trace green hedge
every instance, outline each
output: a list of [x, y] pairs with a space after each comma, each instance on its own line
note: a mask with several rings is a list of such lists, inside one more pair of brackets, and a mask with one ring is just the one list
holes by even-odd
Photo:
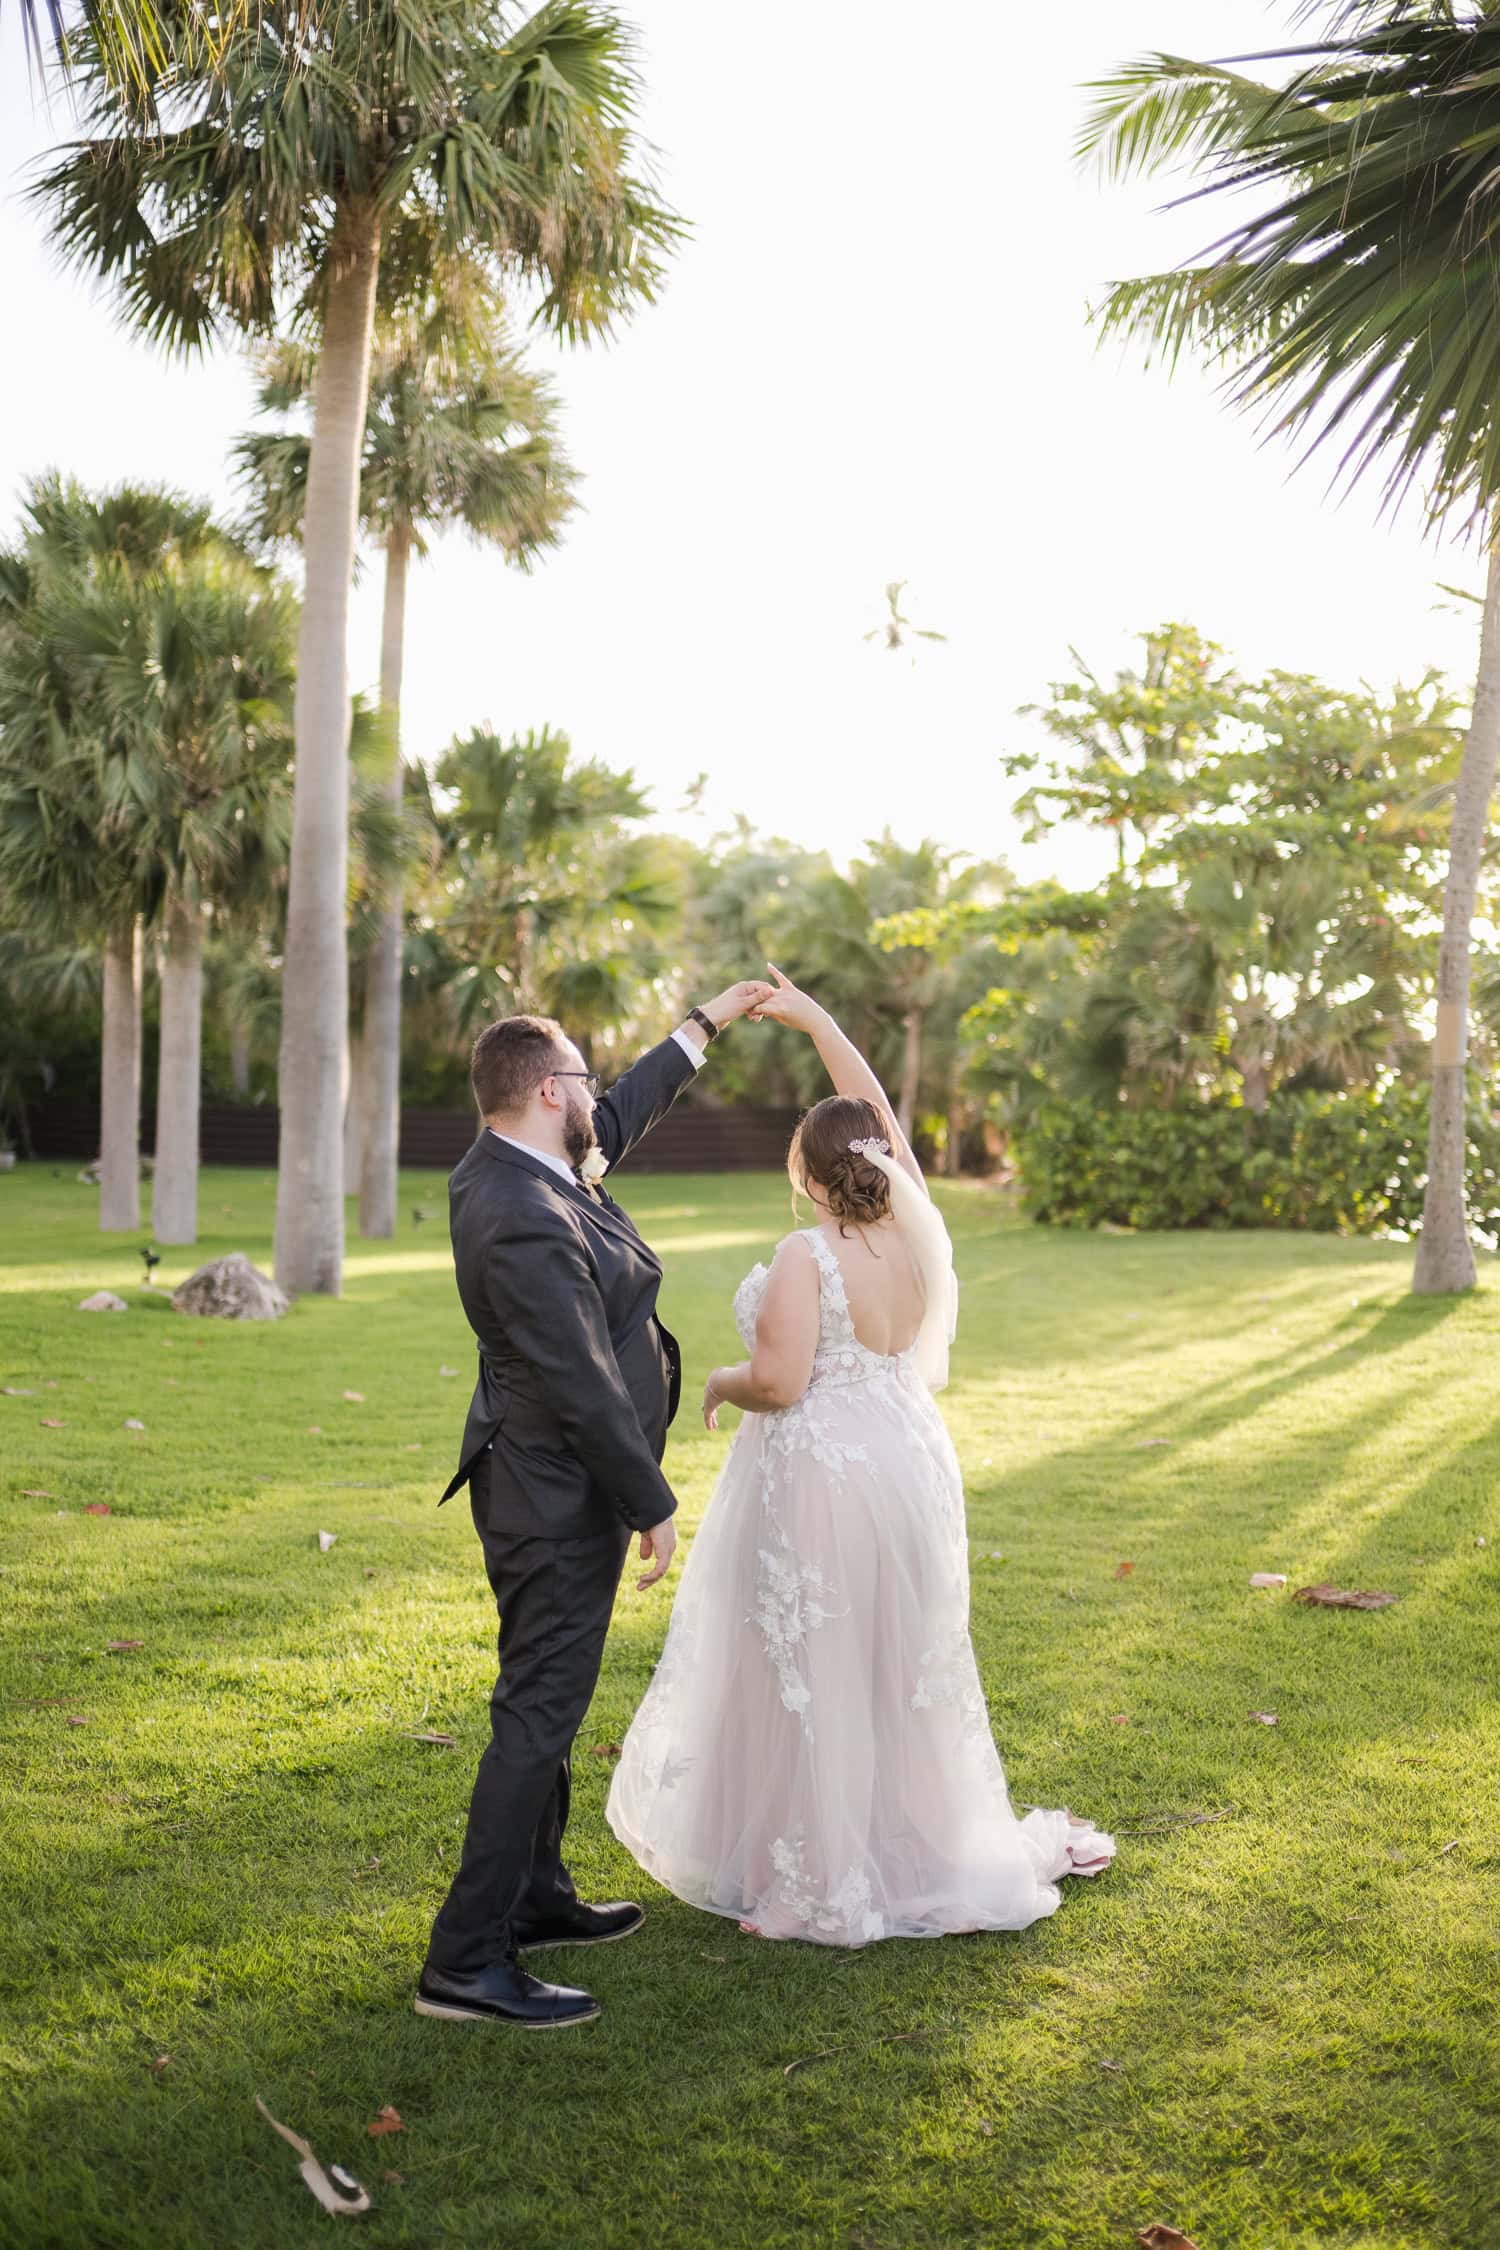
[[[1272, 1227], [1361, 1234], [1420, 1230], [1429, 1097], [1426, 1085], [1397, 1085], [1383, 1092], [1285, 1094], [1259, 1116], [1226, 1099], [1162, 1110], [1099, 1107], [1085, 1102], [1052, 1103], [1012, 1136], [1027, 1207], [1042, 1222], [1087, 1227], [1105, 1223], [1149, 1229]], [[1473, 1224], [1486, 1237], [1500, 1236], [1500, 1128], [1485, 1101], [1470, 1104], [1469, 1191]]]

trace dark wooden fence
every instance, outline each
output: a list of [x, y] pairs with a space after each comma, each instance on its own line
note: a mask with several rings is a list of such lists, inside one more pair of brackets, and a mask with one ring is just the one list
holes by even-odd
[[[669, 1114], [630, 1159], [626, 1169], [634, 1173], [747, 1171], [779, 1168], [783, 1164], [796, 1113], [747, 1107], [718, 1108], [679, 1106]], [[206, 1107], [201, 1114], [200, 1155], [205, 1165], [273, 1167], [277, 1159], [278, 1113], [274, 1107]], [[402, 1166], [447, 1171], [457, 1163], [473, 1141], [478, 1126], [470, 1113], [407, 1109], [402, 1115], [399, 1157]], [[98, 1154], [98, 1106], [77, 1102], [35, 1105], [28, 1116], [37, 1159], [88, 1162]], [[154, 1150], [154, 1117], [148, 1113], [142, 1118], [142, 1151]]]

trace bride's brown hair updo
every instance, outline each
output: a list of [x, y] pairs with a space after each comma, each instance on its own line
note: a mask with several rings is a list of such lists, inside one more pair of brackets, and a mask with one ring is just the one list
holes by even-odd
[[869, 1139], [892, 1141], [891, 1120], [873, 1103], [849, 1097], [831, 1095], [805, 1112], [794, 1133], [788, 1156], [788, 1172], [795, 1195], [815, 1185], [840, 1224], [873, 1224], [891, 1215], [890, 1188], [885, 1174], [861, 1152], [850, 1150], [850, 1141]]

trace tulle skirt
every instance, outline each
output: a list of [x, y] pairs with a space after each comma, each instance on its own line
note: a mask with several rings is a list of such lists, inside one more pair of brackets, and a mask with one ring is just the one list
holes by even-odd
[[1062, 1809], [1015, 1814], [992, 1737], [968, 1631], [967, 1535], [958, 1462], [931, 1395], [910, 1368], [816, 1383], [793, 1409], [744, 1419], [685, 1567], [662, 1660], [623, 1747], [607, 1802], [608, 1823], [641, 1865], [678, 1898], [775, 1936], [853, 1947], [884, 1938], [1023, 1928], [1058, 1908], [1061, 1877], [1099, 1872], [1114, 1855], [1113, 1841]]

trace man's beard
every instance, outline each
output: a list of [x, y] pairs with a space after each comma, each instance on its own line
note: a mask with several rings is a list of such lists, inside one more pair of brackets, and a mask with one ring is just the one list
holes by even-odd
[[593, 1123], [591, 1107], [585, 1107], [583, 1101], [570, 1098], [563, 1139], [566, 1158], [576, 1172], [590, 1153], [599, 1145]]

